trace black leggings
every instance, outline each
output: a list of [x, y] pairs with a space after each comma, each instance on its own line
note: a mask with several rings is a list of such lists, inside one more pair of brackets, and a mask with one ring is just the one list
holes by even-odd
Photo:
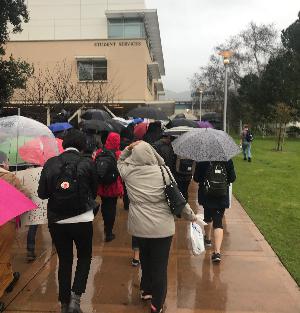
[[172, 235], [171, 237], [159, 238], [143, 238], [137, 237], [138, 244], [140, 249], [140, 256], [142, 272], [141, 284], [140, 289], [147, 293], [152, 294], [152, 304], [157, 308], [158, 312], [162, 307], [165, 301], [166, 296], [167, 292], [167, 273], [169, 254], [171, 244], [172, 240]]
[[224, 208], [220, 209], [205, 208], [204, 206], [204, 222], [209, 223], [213, 222], [213, 228], [219, 228], [223, 229], [222, 221], [224, 214], [225, 210]]
[[[59, 301], [63, 303], [69, 303], [70, 300], [71, 290], [77, 294], [80, 295], [85, 292], [92, 256], [92, 249], [93, 227], [92, 222], [82, 222], [84, 223], [61, 224], [49, 224], [49, 230], [58, 255], [59, 263], [58, 275], [59, 287]], [[73, 263], [73, 243], [75, 243], [77, 254], [77, 264], [73, 284], [71, 289], [72, 267]]]
[[102, 202], [101, 209], [103, 219], [104, 223], [104, 231], [107, 236], [113, 235], [112, 234], [112, 232], [115, 221], [116, 213], [117, 197], [112, 198], [110, 197], [101, 197]]

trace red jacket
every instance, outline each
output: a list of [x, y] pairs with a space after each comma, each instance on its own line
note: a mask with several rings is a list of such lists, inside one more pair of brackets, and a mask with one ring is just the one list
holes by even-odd
[[[97, 193], [99, 196], [106, 197], [122, 197], [124, 193], [123, 186], [123, 184], [120, 175], [115, 182], [109, 185], [99, 185]], [[105, 148], [109, 150], [115, 150], [115, 154], [118, 161], [119, 158], [121, 153], [120, 148], [120, 135], [116, 133], [112, 132], [108, 135], [105, 145]], [[101, 147], [100, 149], [96, 151], [96, 156], [102, 151]]]

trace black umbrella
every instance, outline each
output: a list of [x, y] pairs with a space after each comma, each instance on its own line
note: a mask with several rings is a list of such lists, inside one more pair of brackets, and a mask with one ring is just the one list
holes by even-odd
[[103, 121], [110, 120], [111, 118], [111, 117], [106, 111], [98, 109], [89, 109], [84, 113], [82, 114], [81, 118], [87, 120], [98, 120]]
[[188, 126], [189, 127], [198, 128], [198, 125], [196, 121], [186, 119], [182, 118], [176, 118], [178, 119], [174, 119], [168, 124], [171, 124], [171, 127]]
[[156, 120], [168, 120], [166, 113], [153, 107], [138, 107], [131, 110], [127, 113], [127, 116], [135, 118], [146, 118]]
[[111, 125], [110, 125], [106, 122], [99, 120], [91, 119], [93, 120], [85, 120], [82, 122], [82, 126], [81, 126], [83, 131], [94, 131], [98, 132], [107, 131], [113, 131], [113, 129]]
[[178, 114], [173, 118], [176, 119], [182, 119], [180, 118], [185, 119], [186, 119], [186, 117], [184, 113], [180, 113]]
[[106, 123], [111, 126], [112, 130], [113, 131], [120, 134], [123, 129], [126, 128], [122, 123], [116, 120], [110, 119], [112, 120], [107, 120]]

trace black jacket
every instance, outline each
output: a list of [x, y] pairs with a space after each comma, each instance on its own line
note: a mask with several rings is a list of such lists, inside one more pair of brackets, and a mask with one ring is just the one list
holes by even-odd
[[[229, 207], [229, 189], [228, 187], [227, 195], [223, 197], [208, 197], [204, 191], [204, 182], [206, 178], [206, 174], [210, 163], [208, 162], [197, 162], [193, 180], [200, 184], [199, 185], [198, 196], [198, 200], [199, 204], [203, 205], [203, 207], [216, 209], [227, 208]], [[229, 162], [224, 162], [226, 168], [228, 184], [234, 182], [236, 178], [234, 167], [232, 160], [227, 161]]]
[[176, 167], [175, 169], [176, 163], [176, 156], [174, 153], [171, 143], [168, 144], [163, 138], [152, 144], [152, 145], [158, 154], [162, 157], [165, 162], [165, 163], [169, 168], [171, 171], [174, 176], [175, 174]]
[[[97, 179], [95, 165], [91, 158], [86, 156], [82, 156], [79, 152], [72, 150], [63, 153], [59, 156], [53, 157], [46, 162], [42, 171], [39, 183], [38, 194], [41, 199], [48, 199], [48, 210], [47, 212], [49, 224], [84, 213], [89, 210], [96, 209], [97, 205], [95, 201], [97, 193]], [[62, 160], [69, 164], [77, 163], [77, 177], [79, 188], [79, 198], [78, 205], [70, 207], [66, 207], [60, 208], [54, 196], [54, 193], [58, 177], [60, 175], [62, 167]]]

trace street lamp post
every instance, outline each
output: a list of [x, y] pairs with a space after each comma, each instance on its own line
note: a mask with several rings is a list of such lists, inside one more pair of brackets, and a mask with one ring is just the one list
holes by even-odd
[[224, 65], [225, 69], [225, 73], [224, 92], [224, 101], [223, 120], [223, 130], [226, 132], [227, 111], [227, 107], [228, 89], [228, 66], [230, 62], [229, 60], [230, 58], [233, 54], [233, 52], [229, 50], [223, 50], [225, 51], [220, 51], [219, 53], [223, 58]]
[[202, 102], [203, 94], [203, 90], [200, 89], [200, 93], [199, 108], [199, 120], [201, 123], [202, 119]]

